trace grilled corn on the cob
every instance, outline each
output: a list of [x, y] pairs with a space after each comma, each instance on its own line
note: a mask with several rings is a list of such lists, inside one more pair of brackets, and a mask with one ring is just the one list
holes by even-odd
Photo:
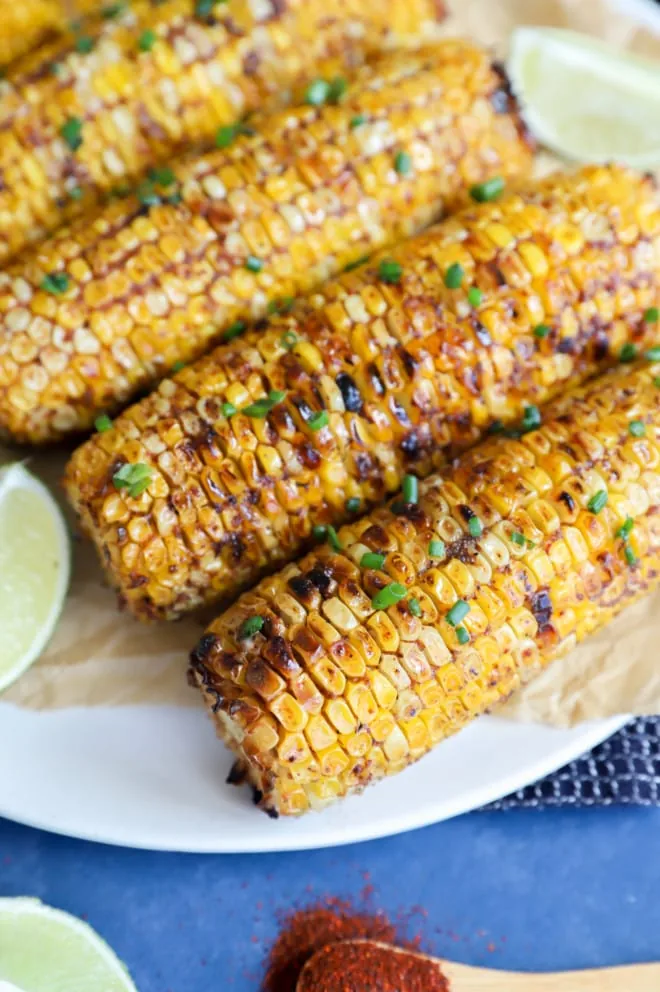
[[296, 814], [321, 807], [407, 765], [501, 699], [658, 583], [660, 572], [660, 391], [655, 368], [620, 369], [550, 406], [540, 428], [514, 438], [492, 438], [461, 457], [453, 469], [432, 478], [388, 509], [381, 509], [339, 532], [336, 552], [326, 545], [257, 586], [212, 624], [192, 656], [191, 677], [202, 690], [221, 738], [234, 750], [264, 809], [273, 814]]
[[619, 167], [591, 167], [572, 175], [553, 176], [510, 195], [472, 207], [357, 270], [328, 283], [262, 332], [252, 331], [181, 371], [77, 450], [67, 467], [66, 490], [123, 600], [140, 617], [174, 617], [194, 607], [233, 594], [267, 568], [296, 556], [317, 526], [337, 523], [370, 507], [398, 488], [406, 471], [426, 476], [454, 450], [474, 443], [496, 418], [506, 422], [533, 416], [536, 405], [643, 343], [657, 340], [658, 273], [660, 254], [660, 198], [652, 180]]
[[294, 87], [328, 61], [335, 66], [345, 65], [407, 37], [427, 35], [441, 12], [437, 0], [397, 0], [389, 5], [373, 0], [235, 0], [210, 6], [197, 0], [166, 0], [162, 4], [139, 0], [114, 16], [85, 23], [83, 48], [77, 34], [41, 46], [14, 66], [0, 86], [0, 259], [57, 226], [85, 205], [151, 166], [199, 143], [212, 141], [219, 126], [232, 124], [249, 111], [288, 102]]
[[[414, 232], [457, 203], [474, 183], [526, 173], [531, 165], [531, 150], [504, 80], [484, 51], [467, 43], [449, 41], [430, 49], [390, 54], [357, 72], [339, 106], [304, 107], [254, 121], [255, 134], [168, 172], [143, 187], [141, 196], [112, 204], [91, 221], [86, 218], [24, 254], [0, 275], [0, 427], [20, 440], [39, 442], [91, 426], [99, 412], [113, 409], [177, 364], [197, 357], [227, 331], [282, 305], [376, 248]], [[39, 327], [37, 348], [30, 328]], [[66, 283], [58, 294], [56, 279]]]

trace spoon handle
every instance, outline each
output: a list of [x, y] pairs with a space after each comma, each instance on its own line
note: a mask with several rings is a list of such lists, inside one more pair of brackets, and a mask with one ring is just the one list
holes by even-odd
[[644, 964], [613, 968], [546, 974], [535, 974], [513, 973], [469, 967], [449, 962], [441, 962], [442, 971], [449, 980], [452, 992], [660, 992], [660, 964]]

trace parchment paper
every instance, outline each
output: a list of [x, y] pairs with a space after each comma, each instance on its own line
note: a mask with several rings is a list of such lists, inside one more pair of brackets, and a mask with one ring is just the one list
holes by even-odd
[[[186, 686], [185, 675], [188, 653], [204, 629], [200, 619], [187, 619], [176, 624], [145, 626], [118, 612], [113, 592], [106, 588], [93, 551], [85, 542], [74, 538], [73, 580], [66, 609], [49, 648], [39, 662], [2, 696], [1, 701], [37, 709], [85, 706], [169, 703], [184, 706], [200, 705], [198, 695]], [[565, 725], [621, 713], [660, 714], [660, 592], [622, 614], [613, 624], [556, 664], [498, 711], [506, 718]], [[621, 46], [660, 59], [660, 36], [653, 34], [644, 17], [645, 0], [451, 0], [452, 15], [445, 27], [446, 34], [464, 34], [492, 46], [503, 56], [510, 31], [517, 23], [565, 27], [588, 32]], [[29, 467], [56, 488], [67, 453], [32, 458]], [[557, 162], [546, 155], [539, 158], [540, 171]], [[0, 464], [18, 456], [0, 448]]]

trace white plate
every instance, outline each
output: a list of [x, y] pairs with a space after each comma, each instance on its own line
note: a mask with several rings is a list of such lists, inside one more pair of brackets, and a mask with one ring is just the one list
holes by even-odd
[[511, 723], [489, 717], [476, 722], [411, 768], [326, 811], [294, 820], [272, 821], [251, 804], [249, 791], [224, 785], [232, 759], [216, 738], [202, 710], [153, 707], [75, 709], [39, 714], [0, 703], [0, 814], [21, 822], [76, 837], [141, 848], [223, 853], [297, 850], [332, 846], [380, 837], [427, 825], [483, 805], [547, 774], [605, 739], [625, 722], [622, 717], [565, 730]]

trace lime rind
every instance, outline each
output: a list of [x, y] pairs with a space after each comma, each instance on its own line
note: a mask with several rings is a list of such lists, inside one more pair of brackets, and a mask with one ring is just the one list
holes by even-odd
[[660, 64], [637, 55], [618, 51], [604, 42], [586, 35], [560, 29], [521, 27], [512, 33], [508, 68], [513, 88], [521, 103], [527, 124], [540, 142], [563, 157], [582, 162], [619, 161], [641, 169], [653, 169], [660, 166]]
[[[6, 508], [17, 495], [22, 502], [31, 534], [19, 534], [15, 550], [0, 549], [1, 568], [0, 587], [4, 609], [9, 611], [10, 621], [0, 645], [0, 693], [10, 685], [34, 663], [49, 642], [61, 612], [69, 585], [71, 564], [70, 545], [66, 523], [59, 507], [46, 486], [26, 469], [22, 463], [13, 463], [0, 469], [0, 535], [2, 531], [3, 503]], [[19, 616], [12, 608], [13, 581], [16, 576], [24, 594], [30, 583], [30, 566], [35, 577], [34, 586], [38, 593], [40, 584], [47, 589], [48, 601], [39, 603], [32, 616]], [[16, 650], [16, 657], [12, 653], [12, 620], [20, 624], [21, 641]], [[51, 562], [49, 552], [56, 575], [45, 585], [39, 572]], [[30, 546], [35, 560], [32, 565], [23, 559], [20, 548]], [[40, 534], [44, 539], [43, 562], [38, 555]]]
[[0, 898], [0, 961], [0, 989], [4, 981], [13, 984], [22, 992], [124, 992], [138, 992], [126, 968], [111, 948], [90, 925], [65, 912], [46, 905], [35, 899], [19, 897], [15, 898]]

